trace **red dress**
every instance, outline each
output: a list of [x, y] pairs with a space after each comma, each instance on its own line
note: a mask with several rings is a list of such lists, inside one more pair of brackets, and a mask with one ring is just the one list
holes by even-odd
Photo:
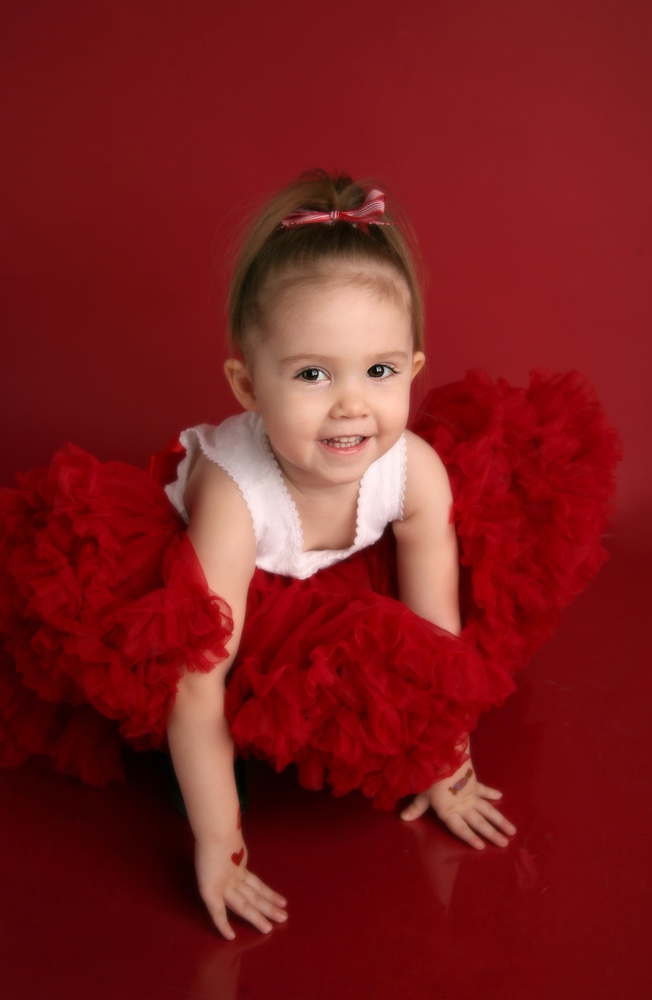
[[[379, 542], [302, 581], [257, 569], [250, 587], [244, 632], [227, 688], [226, 710], [237, 749], [269, 760], [278, 770], [295, 762], [301, 783], [313, 789], [329, 783], [336, 795], [357, 788], [385, 807], [451, 773], [461, 763], [460, 737], [474, 728], [480, 713], [514, 690], [513, 675], [554, 628], [561, 611], [588, 582], [606, 557], [600, 540], [610, 511], [619, 444], [591, 390], [579, 375], [533, 375], [528, 389], [517, 389], [473, 371], [461, 382], [430, 392], [412, 428], [438, 451], [451, 476], [462, 573], [463, 632], [459, 639], [416, 616], [396, 599], [393, 542], [389, 531]], [[49, 468], [18, 476], [18, 488], [0, 490], [0, 641], [0, 764], [14, 767], [31, 756], [45, 760], [58, 771], [98, 785], [122, 775], [121, 748], [124, 741], [139, 749], [164, 745], [166, 724], [183, 669], [210, 671], [213, 656], [223, 657], [232, 626], [228, 605], [209, 591], [184, 527], [155, 476], [121, 463], [103, 463], [70, 445], [56, 454]], [[166, 481], [180, 453], [157, 456], [151, 469]]]

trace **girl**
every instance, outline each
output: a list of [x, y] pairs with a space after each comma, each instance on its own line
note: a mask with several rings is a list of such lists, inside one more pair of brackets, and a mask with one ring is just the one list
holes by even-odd
[[[430, 395], [413, 433], [406, 430], [411, 383], [424, 364], [422, 304], [412, 256], [381, 192], [320, 173], [305, 177], [276, 196], [253, 225], [231, 284], [230, 321], [235, 350], [224, 371], [243, 413], [214, 428], [204, 424], [183, 433], [167, 501], [154, 480], [115, 462], [104, 466], [73, 447], [58, 454], [49, 469], [21, 477], [19, 491], [3, 491], [5, 575], [0, 620], [6, 658], [0, 694], [2, 763], [15, 765], [31, 754], [48, 758], [57, 769], [99, 783], [117, 774], [117, 730], [136, 747], [168, 743], [196, 841], [196, 868], [200, 892], [220, 933], [233, 939], [227, 907], [265, 933], [286, 917], [286, 901], [249, 871], [233, 771], [234, 747], [269, 759], [279, 769], [294, 761], [307, 788], [330, 783], [337, 795], [358, 787], [383, 807], [416, 794], [400, 815], [410, 821], [431, 807], [451, 831], [476, 848], [506, 845], [515, 828], [494, 805], [501, 793], [478, 783], [468, 740], [480, 712], [510, 693], [512, 672], [548, 632], [560, 609], [596, 571], [618, 444], [578, 377], [536, 377], [526, 393], [472, 374], [465, 383]], [[169, 452], [153, 461], [154, 472], [170, 466]], [[461, 540], [462, 586], [455, 523]], [[463, 632], [458, 592], [465, 600]]]

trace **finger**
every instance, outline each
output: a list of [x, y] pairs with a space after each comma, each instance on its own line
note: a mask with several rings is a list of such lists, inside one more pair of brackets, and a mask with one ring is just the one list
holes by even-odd
[[263, 933], [267, 934], [274, 928], [266, 916], [242, 893], [242, 884], [235, 889], [229, 890], [225, 896], [226, 902], [230, 909]]
[[477, 809], [473, 809], [464, 814], [464, 818], [470, 827], [477, 833], [496, 846], [503, 847], [507, 846], [509, 842], [506, 836], [499, 830]]
[[278, 906], [283, 907], [287, 906], [287, 899], [269, 887], [259, 878], [251, 872], [247, 871], [244, 881], [268, 900]]
[[486, 846], [484, 841], [475, 832], [463, 817], [458, 814], [454, 814], [444, 819], [444, 821], [451, 832], [477, 850], [483, 850]]
[[480, 800], [476, 803], [476, 810], [493, 824], [497, 828], [507, 834], [512, 835], [516, 833], [516, 828], [507, 818], [488, 802]]
[[236, 936], [228, 920], [225, 906], [211, 905], [205, 900], [206, 905], [210, 915], [219, 933], [227, 940], [233, 940]]
[[401, 819], [409, 821], [415, 820], [425, 813], [429, 807], [429, 799], [425, 793], [421, 793], [415, 797], [413, 801], [401, 812]]
[[483, 798], [487, 799], [496, 800], [502, 798], [503, 794], [501, 791], [491, 788], [488, 786], [478, 783], [477, 786], [477, 794]]
[[271, 920], [278, 922], [284, 922], [288, 915], [286, 910], [276, 905], [269, 899], [254, 888], [245, 881], [239, 888], [242, 895], [255, 909]]

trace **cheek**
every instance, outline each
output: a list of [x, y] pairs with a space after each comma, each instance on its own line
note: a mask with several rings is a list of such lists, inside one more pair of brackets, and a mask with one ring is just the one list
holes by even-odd
[[320, 390], [312, 388], [309, 392], [302, 388], [296, 391], [290, 391], [283, 394], [283, 399], [278, 408], [279, 418], [294, 426], [304, 421], [320, 419], [328, 405], [326, 397]]
[[313, 396], [308, 397], [303, 393], [289, 393], [280, 398], [276, 398], [266, 409], [263, 415], [270, 438], [275, 438], [279, 444], [298, 441], [307, 436], [312, 436], [315, 428], [323, 418], [323, 408]]
[[394, 423], [405, 423], [408, 419], [410, 404], [410, 393], [402, 388], [385, 401], [382, 409], [388, 422]]

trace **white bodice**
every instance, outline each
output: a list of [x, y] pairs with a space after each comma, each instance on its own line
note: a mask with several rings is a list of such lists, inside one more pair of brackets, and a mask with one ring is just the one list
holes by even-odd
[[301, 521], [295, 504], [286, 487], [281, 470], [271, 449], [261, 417], [257, 414], [248, 412], [227, 419], [218, 426], [203, 424], [184, 431], [179, 438], [187, 453], [178, 468], [177, 479], [165, 488], [169, 498], [184, 519], [189, 521], [184, 502], [184, 494], [189, 473], [199, 452], [222, 468], [238, 486], [251, 515], [255, 534], [257, 567], [277, 574], [306, 579], [321, 569], [342, 560], [379, 539], [389, 523], [402, 519], [406, 471], [406, 443], [404, 434], [392, 448], [370, 466], [361, 480], [358, 498], [355, 539], [353, 545], [346, 549], [304, 551]]

